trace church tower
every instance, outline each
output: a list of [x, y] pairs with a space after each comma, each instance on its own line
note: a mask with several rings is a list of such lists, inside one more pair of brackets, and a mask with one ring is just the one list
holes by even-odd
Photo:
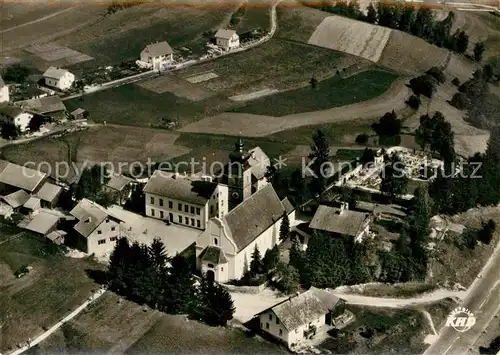
[[242, 140], [240, 137], [235, 145], [234, 151], [229, 155], [230, 161], [227, 166], [225, 173], [228, 187], [229, 187], [229, 196], [231, 204], [234, 206], [238, 204], [251, 195], [251, 168], [248, 163], [248, 159], [250, 156], [248, 152], [244, 150], [244, 145]]

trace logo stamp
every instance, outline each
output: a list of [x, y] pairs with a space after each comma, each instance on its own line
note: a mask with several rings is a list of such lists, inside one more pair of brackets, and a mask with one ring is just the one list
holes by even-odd
[[476, 323], [476, 319], [472, 312], [467, 309], [463, 307], [456, 307], [448, 316], [446, 322], [446, 326], [450, 326], [459, 332], [465, 332], [472, 328]]

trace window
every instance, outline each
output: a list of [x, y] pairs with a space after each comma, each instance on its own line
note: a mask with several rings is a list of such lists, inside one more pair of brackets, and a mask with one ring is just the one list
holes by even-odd
[[151, 209], [151, 214], [154, 218], [155, 214], [155, 210], [153, 209]]
[[214, 245], [218, 245], [218, 238], [214, 238]]
[[214, 266], [215, 265], [211, 264], [206, 265], [210, 268], [214, 268]]
[[178, 203], [178, 210], [181, 211], [182, 211], [182, 204], [180, 203]]
[[222, 207], [224, 204], [224, 200], [220, 200], [222, 201], [220, 203]]
[[182, 216], [178, 216], [178, 219], [179, 223], [182, 223]]
[[185, 217], [185, 224], [189, 224], [189, 218], [187, 217]]
[[201, 227], [200, 222], [200, 220], [195, 221], [197, 222], [197, 227], [200, 228]]
[[272, 320], [272, 314], [269, 314], [269, 320]]
[[192, 214], [196, 213], [195, 212], [195, 208], [192, 206], [191, 205], [190, 212]]
[[110, 240], [111, 242], [116, 241], [117, 241], [118, 237], [111, 237]]
[[101, 245], [106, 243], [106, 240], [104, 239], [100, 240], [98, 240], [98, 245]]
[[279, 319], [277, 317], [276, 319], [276, 324], [279, 325], [280, 323]]
[[105, 219], [107, 220], [104, 222], [109, 223], [109, 219]]
[[113, 225], [111, 228], [111, 231], [115, 231], [116, 229], [115, 225], [114, 227]]
[[162, 207], [163, 205], [163, 199], [160, 198], [159, 201], [159, 206]]
[[191, 226], [195, 226], [195, 219], [193, 218], [191, 218]]
[[100, 231], [99, 229], [97, 232], [98, 235], [101, 235], [102, 233], [101, 229]]
[[221, 271], [224, 271], [223, 267], [221, 267]]
[[283, 333], [282, 329], [279, 329], [279, 336], [282, 336], [283, 334]]
[[201, 213], [200, 208], [196, 208], [196, 214], [199, 215], [200, 215], [200, 211]]
[[269, 323], [266, 323], [266, 329], [269, 329]]
[[160, 218], [163, 219], [164, 217], [164, 212], [162, 211], [160, 211]]
[[189, 207], [190, 206], [186, 205], [184, 207], [184, 212], [187, 213], [189, 212]]
[[150, 197], [150, 203], [153, 204], [154, 204], [154, 197]]
[[298, 329], [295, 329], [295, 333], [298, 333]]
[[169, 208], [172, 209], [173, 207], [173, 203], [174, 202], [170, 201], [168, 203]]
[[213, 206], [210, 206], [210, 215], [213, 215]]
[[169, 220], [173, 222], [173, 220], [174, 218], [172, 213], [169, 213]]

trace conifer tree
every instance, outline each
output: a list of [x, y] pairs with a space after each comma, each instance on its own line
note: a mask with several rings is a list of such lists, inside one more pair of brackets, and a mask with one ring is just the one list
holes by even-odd
[[290, 224], [288, 216], [286, 212], [286, 210], [283, 214], [282, 221], [280, 228], [279, 237], [281, 241], [285, 241], [287, 239], [290, 232]]
[[177, 254], [171, 261], [171, 267], [168, 279], [166, 294], [167, 296], [165, 300], [166, 311], [171, 314], [186, 314], [192, 311], [195, 304], [195, 290], [191, 270], [191, 266], [187, 260], [181, 255]]
[[234, 303], [228, 291], [222, 286], [202, 276], [200, 287], [198, 304], [193, 314], [208, 324], [214, 326], [223, 326], [227, 325], [227, 322], [232, 319], [235, 310]]
[[250, 268], [250, 272], [254, 275], [257, 275], [262, 273], [262, 265], [261, 254], [256, 244], [251, 258]]

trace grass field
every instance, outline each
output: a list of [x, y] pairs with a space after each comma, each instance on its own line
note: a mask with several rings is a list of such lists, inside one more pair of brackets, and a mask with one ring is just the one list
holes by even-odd
[[176, 354], [287, 354], [285, 349], [256, 337], [250, 338], [241, 328], [234, 328], [210, 327], [192, 320], [188, 320], [183, 316], [172, 316], [148, 309], [123, 299], [112, 293], [106, 293], [98, 301], [34, 349], [30, 354], [55, 353], [79, 353], [83, 352], [102, 353], [155, 354], [165, 353]]
[[343, 106], [359, 102], [365, 101], [380, 95], [386, 91], [398, 77], [396, 73], [378, 69], [374, 69], [366, 71], [345, 79], [334, 77], [325, 80], [319, 83], [316, 89], [308, 87], [284, 92], [267, 97], [255, 100], [242, 107], [231, 109], [232, 112], [237, 112], [273, 116], [278, 117], [298, 113], [329, 109], [330, 108]]
[[247, 4], [245, 7], [244, 14], [236, 24], [232, 25], [230, 24], [228, 27], [235, 30], [238, 33], [242, 33], [258, 29], [265, 31], [270, 31], [270, 11], [272, 6], [273, 0], [265, 1], [257, 0], [255, 1], [249, 1], [245, 3]]
[[[17, 228], [0, 225], [1, 240], [21, 232], [22, 236], [2, 244], [0, 248], [0, 321], [2, 325], [0, 341], [0, 351], [13, 350], [17, 344], [26, 342], [29, 337], [33, 338], [58, 321], [86, 300], [98, 286], [92, 280], [87, 277], [85, 270], [91, 268], [100, 268], [98, 264], [89, 259], [70, 259], [63, 256], [60, 248], [43, 238], [27, 232], [22, 232]], [[33, 267], [32, 271], [27, 275], [19, 279], [15, 278], [13, 273], [24, 265], [29, 265]]]

